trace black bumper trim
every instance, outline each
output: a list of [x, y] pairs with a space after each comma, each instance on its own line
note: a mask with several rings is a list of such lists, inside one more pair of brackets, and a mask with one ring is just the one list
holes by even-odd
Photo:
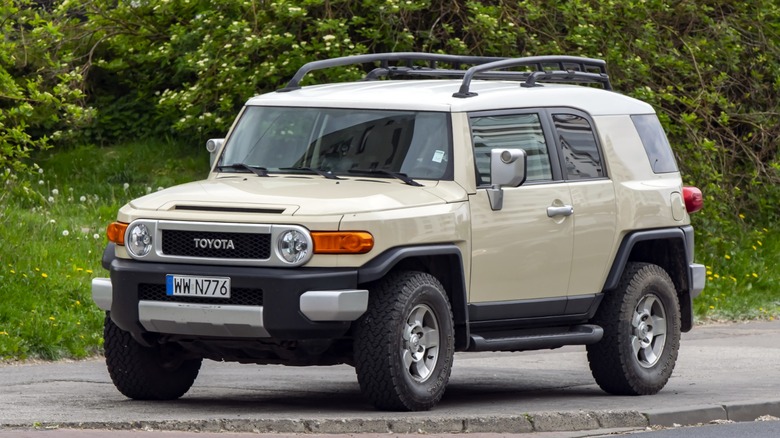
[[309, 290], [336, 290], [357, 288], [357, 269], [307, 268], [270, 268], [214, 266], [141, 262], [115, 258], [110, 263], [112, 290], [111, 319], [122, 329], [141, 336], [147, 332], [139, 322], [138, 307], [140, 284], [165, 284], [165, 276], [169, 274], [230, 277], [232, 288], [260, 288], [263, 294], [263, 325], [272, 338], [284, 340], [317, 339], [337, 338], [343, 336], [350, 327], [350, 322], [312, 322], [301, 313], [299, 307], [300, 295]]

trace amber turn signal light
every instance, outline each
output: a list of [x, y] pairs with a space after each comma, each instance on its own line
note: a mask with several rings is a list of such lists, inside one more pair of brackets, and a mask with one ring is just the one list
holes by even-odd
[[107, 228], [107, 237], [110, 242], [114, 242], [118, 245], [124, 246], [125, 242], [124, 241], [125, 234], [128, 224], [119, 222], [114, 222], [109, 224]]
[[312, 232], [311, 234], [314, 246], [314, 254], [363, 254], [368, 252], [373, 248], [374, 242], [373, 237], [370, 233], [361, 231], [349, 231], [345, 232]]

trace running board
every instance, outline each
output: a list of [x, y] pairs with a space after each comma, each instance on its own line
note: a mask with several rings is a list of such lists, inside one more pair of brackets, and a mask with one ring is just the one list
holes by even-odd
[[603, 330], [600, 326], [589, 324], [572, 326], [521, 330], [496, 333], [471, 334], [470, 339], [469, 351], [517, 351], [559, 348], [568, 345], [583, 345], [592, 344], [600, 341], [603, 335]]

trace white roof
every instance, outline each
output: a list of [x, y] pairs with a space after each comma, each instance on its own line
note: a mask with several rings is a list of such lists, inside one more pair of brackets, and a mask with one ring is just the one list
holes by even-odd
[[651, 106], [643, 102], [618, 93], [593, 87], [578, 85], [566, 85], [545, 83], [540, 86], [527, 88], [521, 87], [519, 82], [474, 80], [469, 90], [478, 96], [463, 98], [452, 97], [460, 88], [461, 80], [415, 80], [385, 80], [314, 85], [287, 92], [274, 92], [250, 98], [246, 105], [294, 106], [376, 109], [393, 109], [458, 112], [537, 107], [568, 107], [580, 109], [592, 115], [646, 114], [655, 112]]

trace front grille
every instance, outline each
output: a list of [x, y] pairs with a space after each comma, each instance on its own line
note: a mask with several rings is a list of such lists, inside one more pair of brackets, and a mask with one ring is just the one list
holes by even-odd
[[210, 232], [172, 230], [162, 230], [162, 251], [164, 255], [175, 256], [205, 258], [232, 259], [258, 259], [263, 260], [270, 258], [270, 244], [271, 238], [269, 234], [244, 233]]
[[165, 302], [174, 302], [198, 304], [217, 304], [232, 305], [263, 306], [263, 293], [262, 289], [242, 288], [231, 288], [231, 298], [227, 299], [217, 298], [193, 297], [181, 296], [172, 296], [166, 295], [166, 286], [163, 284], [147, 284], [143, 283], [138, 285], [138, 300]]

